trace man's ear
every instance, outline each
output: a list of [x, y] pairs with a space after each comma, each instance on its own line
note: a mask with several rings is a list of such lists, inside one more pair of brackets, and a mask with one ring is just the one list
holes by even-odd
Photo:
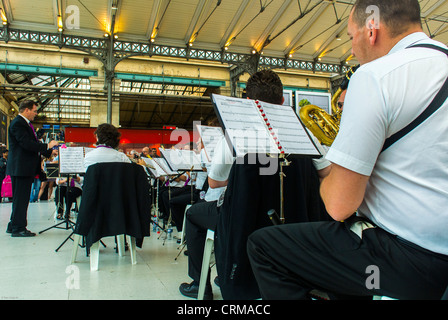
[[379, 28], [376, 27], [376, 24], [374, 20], [372, 19], [368, 24], [369, 28], [368, 29], [368, 36], [370, 45], [374, 45], [377, 41], [378, 31]]
[[285, 101], [284, 95], [282, 98], [282, 103], [281, 104], [283, 105]]

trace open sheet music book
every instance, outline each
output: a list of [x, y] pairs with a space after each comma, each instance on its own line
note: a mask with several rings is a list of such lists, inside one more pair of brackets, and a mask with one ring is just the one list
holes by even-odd
[[230, 97], [212, 94], [212, 99], [215, 109], [222, 126], [225, 130], [226, 138], [230, 146], [234, 151], [234, 156], [241, 157], [248, 153], [257, 153], [278, 154], [302, 156], [306, 156], [317, 158], [322, 156], [295, 112], [290, 106], [286, 106], [271, 104], [260, 101]]
[[173, 171], [169, 168], [169, 167], [165, 159], [159, 158], [148, 158], [142, 157], [143, 160], [149, 165], [153, 167], [154, 168], [148, 167], [149, 172], [150, 171], [154, 178], [158, 178], [162, 176], [166, 176], [175, 175], [178, 173]]
[[173, 171], [202, 171], [200, 156], [192, 150], [167, 149], [160, 148], [159, 149], [163, 157], [167, 162], [170, 167]]
[[222, 128], [218, 127], [214, 127], [208, 126], [197, 125], [197, 129], [199, 134], [200, 135], [207, 159], [210, 163], [213, 158], [214, 153], [217, 143], [221, 140], [224, 135]]
[[84, 165], [84, 158], [86, 153], [90, 151], [94, 150], [94, 148], [76, 147], [59, 147], [59, 174], [81, 174], [86, 172]]

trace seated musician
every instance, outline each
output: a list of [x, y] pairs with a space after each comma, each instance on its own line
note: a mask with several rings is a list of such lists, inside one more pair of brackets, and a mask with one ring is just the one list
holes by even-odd
[[[446, 150], [448, 139], [446, 87], [448, 70], [448, 51], [445, 45], [430, 38], [422, 30], [419, 0], [356, 0], [348, 21], [348, 33], [352, 41], [352, 52], [361, 65], [350, 81], [344, 105], [344, 113], [339, 132], [327, 155], [327, 159], [332, 162], [331, 169], [320, 185], [320, 193], [327, 209], [334, 221], [310, 224], [306, 223], [285, 225], [258, 230], [250, 236], [247, 248], [251, 263], [263, 299], [297, 300], [308, 299], [310, 290], [318, 289], [337, 297], [358, 297], [386, 296], [397, 299], [421, 300], [425, 299], [440, 300], [448, 288], [448, 214], [447, 209], [448, 154]], [[411, 131], [401, 131], [416, 120], [430, 106], [441, 107], [418, 126], [410, 126]], [[380, 16], [369, 16], [373, 6], [379, 10]]]
[[[58, 209], [57, 219], [69, 219], [71, 207], [78, 197], [82, 195], [82, 184], [83, 178], [78, 175], [74, 177], [70, 177], [68, 184], [67, 183], [68, 178], [57, 178], [56, 181], [57, 189], [56, 187], [55, 198], [56, 205]], [[65, 202], [65, 214], [63, 217], [64, 200]]]
[[[170, 200], [176, 197], [185, 195], [186, 194], [190, 194], [191, 190], [191, 185], [192, 183], [189, 170], [177, 176], [165, 178], [161, 176], [161, 179], [164, 183], [164, 187], [159, 188], [159, 209], [162, 214], [162, 219], [166, 222], [168, 221], [171, 213], [171, 219], [173, 213], [170, 206]], [[178, 229], [183, 227], [178, 225], [179, 220], [177, 219], [173, 221]]]
[[197, 143], [200, 152], [201, 158], [201, 162], [203, 170], [202, 172], [198, 172], [190, 173], [191, 180], [187, 189], [188, 192], [172, 195], [172, 196], [169, 202], [169, 206], [171, 209], [172, 217], [175, 224], [178, 232], [182, 232], [183, 225], [185, 213], [185, 209], [187, 205], [195, 203], [199, 201], [204, 201], [204, 196], [201, 197], [201, 192], [205, 192], [208, 187], [208, 183], [206, 183], [207, 175], [206, 163], [205, 150], [202, 146], [202, 144], [200, 137]]
[[[229, 174], [235, 159], [224, 137], [217, 145], [214, 154], [210, 168], [208, 178], [209, 188], [205, 197], [206, 202], [199, 203], [194, 205], [187, 211], [186, 219], [186, 239], [188, 250], [188, 275], [194, 280], [190, 283], [182, 283], [179, 289], [182, 294], [189, 297], [197, 298], [204, 246], [207, 229], [215, 230], [222, 203], [223, 196], [227, 186]], [[256, 99], [269, 103], [282, 104], [284, 100], [283, 95], [283, 85], [278, 75], [274, 72], [270, 70], [265, 70], [256, 73], [250, 77], [246, 86], [247, 98]], [[213, 298], [212, 289], [208, 279], [204, 299], [211, 299]], [[320, 169], [324, 170], [330, 163], [319, 163]], [[244, 243], [241, 250], [245, 250], [245, 245]]]
[[97, 140], [95, 149], [89, 152], [85, 156], [84, 161], [84, 165], [86, 169], [91, 165], [96, 163], [109, 162], [120, 162], [131, 163], [131, 161], [124, 153], [117, 151], [119, 144], [121, 134], [118, 131], [113, 125], [105, 123], [99, 125], [94, 133]]

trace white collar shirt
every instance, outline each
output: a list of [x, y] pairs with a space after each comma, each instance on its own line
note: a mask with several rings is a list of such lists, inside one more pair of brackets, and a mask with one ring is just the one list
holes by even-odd
[[424, 48], [405, 49], [411, 45], [426, 43], [433, 44], [446, 48], [443, 44], [430, 39], [423, 33], [414, 33], [398, 42], [388, 55], [364, 65], [357, 70], [351, 79], [346, 98], [339, 133], [326, 157], [330, 161], [355, 172], [370, 177], [364, 199], [358, 211], [359, 215], [366, 217], [387, 231], [434, 252], [448, 254], [448, 233], [446, 229], [448, 222], [448, 151], [448, 103], [422, 124], [385, 151], [381, 152], [385, 139], [402, 129], [415, 119], [431, 102], [442, 86], [448, 76], [448, 59], [446, 55], [436, 50]]

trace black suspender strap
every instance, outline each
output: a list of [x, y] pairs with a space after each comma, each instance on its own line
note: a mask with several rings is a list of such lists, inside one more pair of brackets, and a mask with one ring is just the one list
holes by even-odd
[[[438, 110], [444, 103], [448, 97], [448, 77], [441, 89], [427, 108], [427, 109], [420, 114], [417, 118], [404, 128], [390, 137], [386, 139], [383, 148], [381, 152], [385, 151], [388, 148], [397, 141], [406, 135], [422, 123]], [[408, 48], [420, 47], [434, 49], [440, 51], [444, 53], [448, 56], [448, 50], [434, 45], [426, 44], [419, 45], [415, 45]]]

